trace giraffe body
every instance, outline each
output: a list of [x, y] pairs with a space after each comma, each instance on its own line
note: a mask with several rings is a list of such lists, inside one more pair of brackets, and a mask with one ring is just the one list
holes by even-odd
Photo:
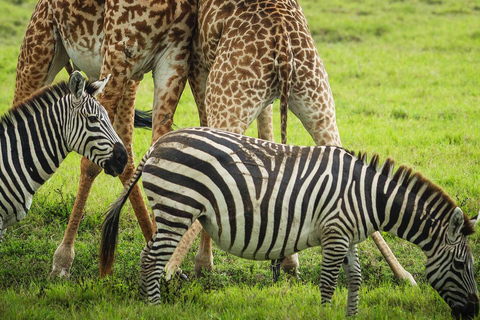
[[[282, 125], [282, 142], [285, 143], [286, 117], [288, 108], [298, 117], [317, 145], [341, 146], [335, 115], [335, 105], [327, 74], [312, 37], [304, 14], [297, 0], [270, 0], [260, 1], [238, 0], [199, 0], [198, 7], [197, 25], [192, 47], [192, 61], [189, 76], [189, 82], [198, 107], [201, 125], [243, 134], [250, 124], [258, 117], [258, 127], [264, 129], [266, 120], [271, 113], [271, 104], [275, 99], [280, 98]], [[167, 278], [171, 277], [180, 264], [201, 227], [198, 223], [194, 223], [190, 229], [183, 237], [177, 249], [167, 265]], [[198, 276], [205, 269], [209, 270], [213, 267], [212, 245], [210, 237], [206, 232], [202, 232], [199, 250], [195, 258], [195, 270]], [[374, 233], [374, 240], [388, 261], [396, 276], [415, 284], [415, 280], [398, 262], [379, 233]], [[282, 269], [295, 272], [298, 267], [298, 258], [296, 254], [283, 260]], [[267, 130], [261, 134], [260, 138], [272, 140], [273, 134]]]
[[[199, 2], [197, 31], [194, 37], [192, 56], [191, 73], [189, 78], [199, 110], [202, 124], [241, 133], [255, 120], [262, 110], [284, 94], [289, 108], [302, 122], [313, 138], [316, 144], [341, 145], [335, 118], [335, 106], [326, 71], [314, 43], [305, 17], [301, 8], [296, 1], [235, 1], [205, 0]], [[286, 90], [282, 93], [282, 85]]]
[[[138, 85], [145, 73], [152, 71], [155, 87], [153, 113], [153, 140], [171, 130], [174, 113], [187, 79], [189, 48], [195, 23], [196, 9], [195, 0], [161, 1], [157, 0], [121, 1], [108, 0], [104, 1], [87, 0], [83, 1], [65, 0], [40, 0], [34, 11], [21, 47], [17, 67], [17, 73], [14, 103], [17, 103], [41, 87], [52, 82], [57, 74], [71, 60], [75, 67], [85, 72], [90, 79], [97, 79], [111, 73], [111, 79], [98, 99], [107, 110], [117, 132], [126, 147], [129, 158], [127, 166], [120, 178], [124, 182], [129, 180], [134, 169], [132, 139], [135, 96]], [[67, 276], [74, 258], [74, 241], [92, 183], [102, 169], [84, 158], [82, 158], [80, 184], [75, 203], [63, 241], [55, 253], [52, 273]], [[130, 197], [145, 238], [149, 240], [153, 234], [151, 221], [139, 188]]]
[[[326, 71], [313, 41], [304, 13], [296, 0], [267, 1], [199, 0], [198, 5], [197, 25], [192, 47], [192, 58], [189, 81], [199, 112], [201, 125], [243, 134], [250, 124], [258, 117], [258, 127], [266, 131], [260, 134], [260, 138], [273, 140], [273, 133], [263, 127], [271, 115], [271, 105], [275, 99], [280, 99], [282, 123], [282, 142], [286, 142], [285, 138], [287, 107], [291, 110], [301, 121], [317, 145], [341, 146], [340, 139], [335, 117], [335, 106]], [[211, 270], [213, 263], [211, 239], [206, 232], [202, 232], [200, 247], [195, 259], [195, 270], [198, 276], [204, 269]], [[186, 253], [178, 249], [167, 266], [167, 278], [175, 271]], [[199, 225], [192, 225], [192, 231], [188, 232], [178, 247], [187, 249], [200, 229]], [[285, 259], [282, 264], [283, 269], [295, 273], [298, 266], [298, 258], [296, 254]]]

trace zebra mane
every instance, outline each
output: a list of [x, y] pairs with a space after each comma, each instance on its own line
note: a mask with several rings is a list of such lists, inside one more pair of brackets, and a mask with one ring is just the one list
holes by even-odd
[[[16, 110], [21, 110], [31, 115], [35, 110], [40, 110], [42, 106], [44, 107], [47, 105], [43, 104], [35, 103], [35, 102], [43, 99], [47, 100], [55, 100], [59, 99], [64, 96], [71, 93], [70, 89], [67, 82], [63, 81], [50, 86], [46, 86], [38, 90], [31, 95], [20, 102], [16, 104], [0, 117], [0, 122], [9, 121], [14, 115], [19, 112]], [[90, 95], [97, 89], [92, 86], [90, 80], [85, 85], [85, 92]]]
[[[447, 206], [445, 211], [449, 216], [457, 206], [456, 202], [439, 186], [425, 177], [419, 172], [414, 172], [412, 168], [402, 165], [394, 172], [394, 167], [395, 163], [393, 159], [389, 158], [386, 159], [382, 166], [379, 166], [379, 157], [377, 153], [373, 155], [369, 163], [367, 161], [367, 153], [359, 152], [356, 156], [354, 151], [347, 151], [365, 164], [373, 168], [378, 172], [386, 176], [412, 192], [416, 194], [421, 190], [425, 190], [424, 191], [420, 198], [425, 201], [433, 195], [435, 197], [433, 201], [435, 203], [439, 202], [437, 207]], [[464, 218], [465, 222], [461, 232], [466, 236], [475, 232], [474, 226], [470, 222], [470, 218], [464, 213]], [[449, 219], [451, 216], [436, 217], [440, 219]]]

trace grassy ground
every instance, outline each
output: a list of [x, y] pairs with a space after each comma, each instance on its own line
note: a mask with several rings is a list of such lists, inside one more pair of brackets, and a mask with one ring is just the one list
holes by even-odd
[[[478, 211], [480, 199], [480, 128], [480, 77], [478, 70], [480, 63], [480, 3], [466, 0], [378, 1], [369, 0], [339, 1], [300, 0], [316, 43], [327, 70], [336, 102], [338, 123], [344, 147], [392, 157], [399, 163], [410, 165], [443, 187], [471, 217]], [[122, 219], [115, 276], [99, 281], [97, 255], [101, 214], [121, 190], [119, 181], [102, 174], [94, 185], [76, 243], [76, 255], [70, 282], [48, 278], [53, 252], [61, 240], [74, 200], [79, 173], [80, 156], [71, 154], [57, 173], [37, 194], [31, 211], [23, 221], [9, 230], [0, 246], [0, 318], [147, 318], [291, 318], [344, 318], [346, 301], [345, 279], [342, 273], [333, 304], [322, 308], [318, 288], [321, 256], [318, 248], [307, 250], [300, 254], [300, 281], [293, 281], [282, 274], [279, 284], [272, 284], [269, 263], [242, 260], [215, 250], [214, 271], [202, 279], [193, 279], [193, 259], [197, 242], [182, 267], [191, 281], [174, 283], [165, 288], [165, 303], [160, 306], [150, 306], [138, 300], [137, 287], [139, 254], [144, 242], [129, 205]], [[400, 261], [419, 280], [419, 287], [413, 288], [396, 281], [370, 239], [359, 246], [364, 279], [358, 319], [415, 318], [447, 318], [450, 310], [432, 288], [425, 284], [423, 255], [415, 246], [386, 235], [387, 240]], [[0, 8], [3, 13], [0, 25], [0, 109], [5, 112], [11, 106], [19, 46], [35, 4], [34, 0], [0, 0]], [[174, 118], [177, 128], [198, 125], [193, 98], [187, 88]], [[289, 116], [289, 142], [293, 144], [313, 144], [295, 117]], [[141, 86], [137, 101], [137, 108], [149, 109], [152, 104], [152, 82], [147, 76]], [[137, 161], [149, 146], [149, 132], [137, 130], [135, 134], [135, 152]], [[476, 260], [480, 259], [479, 236], [474, 234], [470, 240]], [[480, 267], [477, 262], [475, 270], [476, 280], [480, 280]], [[57, 79], [66, 79], [66, 73], [62, 72]], [[279, 129], [279, 117], [275, 116], [275, 124]], [[247, 134], [256, 135], [252, 128]]]

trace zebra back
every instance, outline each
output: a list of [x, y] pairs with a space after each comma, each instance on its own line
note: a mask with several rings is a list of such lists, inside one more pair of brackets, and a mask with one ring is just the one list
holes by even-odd
[[133, 176], [129, 182], [125, 187], [122, 193], [110, 206], [105, 214], [105, 218], [102, 224], [102, 233], [99, 257], [99, 264], [101, 277], [112, 273], [115, 252], [117, 241], [119, 221], [121, 210], [125, 203], [133, 188], [140, 178], [142, 174], [144, 166], [154, 148], [154, 143], [143, 157], [138, 166]]

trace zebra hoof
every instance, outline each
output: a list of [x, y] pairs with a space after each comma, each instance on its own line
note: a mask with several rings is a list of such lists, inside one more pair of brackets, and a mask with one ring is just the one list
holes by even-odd
[[175, 272], [175, 277], [183, 281], [187, 281], [189, 280], [188, 276], [184, 273], [182, 273], [184, 272], [180, 269]]

